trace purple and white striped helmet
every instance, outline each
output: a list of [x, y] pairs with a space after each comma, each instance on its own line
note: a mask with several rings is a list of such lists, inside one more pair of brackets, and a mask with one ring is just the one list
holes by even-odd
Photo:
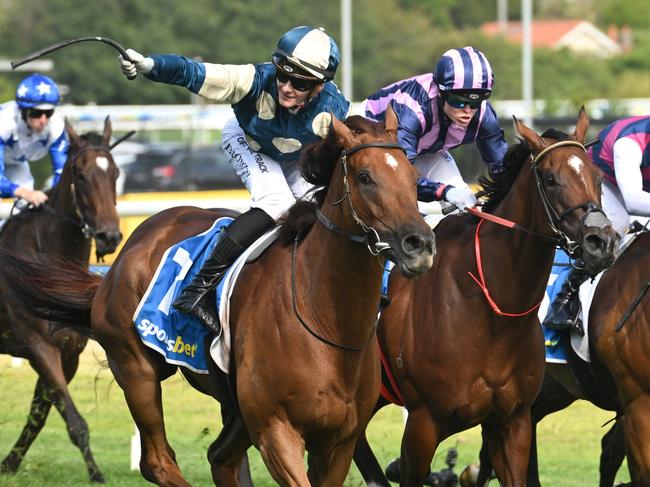
[[474, 47], [468, 46], [463, 48], [447, 50], [437, 64], [434, 73], [434, 78], [441, 92], [458, 91], [481, 93], [487, 95], [492, 92], [494, 78], [492, 69], [485, 55]]

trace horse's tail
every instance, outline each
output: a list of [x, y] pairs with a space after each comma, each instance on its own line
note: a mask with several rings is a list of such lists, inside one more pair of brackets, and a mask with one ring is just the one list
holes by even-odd
[[73, 261], [54, 255], [30, 255], [29, 260], [17, 256], [0, 248], [0, 279], [3, 280], [7, 291], [28, 310], [37, 317], [75, 328], [79, 328], [87, 334], [90, 332], [91, 304], [102, 278], [88, 271], [87, 266], [78, 261]]

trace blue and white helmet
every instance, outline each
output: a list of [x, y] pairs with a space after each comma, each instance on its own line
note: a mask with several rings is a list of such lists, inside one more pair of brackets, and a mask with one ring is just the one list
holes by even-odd
[[494, 78], [492, 69], [485, 55], [476, 48], [470, 46], [462, 48], [447, 50], [439, 61], [434, 71], [434, 78], [441, 92], [458, 91], [483, 93], [486, 97], [492, 92]]
[[[328, 82], [334, 78], [340, 59], [340, 53], [336, 42], [320, 28], [317, 29], [309, 26], [300, 26], [290, 30], [281, 37], [273, 54], [273, 63], [288, 74], [292, 76], [316, 78]], [[299, 67], [300, 71], [295, 71], [292, 67]]]
[[52, 79], [42, 74], [32, 74], [21, 81], [18, 86], [16, 92], [16, 102], [21, 110], [29, 108], [48, 109], [53, 109], [59, 104], [60, 98], [58, 87]]

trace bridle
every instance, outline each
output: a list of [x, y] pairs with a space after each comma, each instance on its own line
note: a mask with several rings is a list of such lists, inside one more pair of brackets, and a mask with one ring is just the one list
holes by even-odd
[[356, 152], [368, 148], [393, 148], [401, 150], [405, 152], [403, 147], [399, 143], [385, 142], [376, 142], [372, 143], [360, 144], [348, 149], [342, 150], [340, 158], [342, 164], [343, 176], [343, 196], [339, 199], [330, 205], [335, 206], [340, 205], [344, 200], [348, 200], [353, 221], [362, 229], [364, 235], [358, 235], [343, 231], [336, 224], [330, 220], [317, 208], [316, 213], [317, 220], [327, 229], [336, 233], [344, 235], [349, 239], [354, 242], [365, 244], [372, 255], [376, 256], [385, 251], [390, 250], [390, 244], [381, 240], [376, 229], [368, 225], [360, 218], [353, 205], [348, 177], [347, 157]]
[[91, 150], [106, 153], [110, 155], [110, 147], [91, 145], [86, 145], [78, 150], [70, 159], [72, 174], [72, 180], [70, 184], [70, 190], [72, 197], [73, 206], [77, 219], [75, 219], [58, 211], [46, 203], [42, 206], [45, 211], [59, 218], [69, 222], [79, 227], [83, 235], [86, 239], [90, 239], [96, 235], [96, 228], [88, 224], [84, 216], [80, 202], [80, 198], [78, 194], [78, 177], [76, 163], [79, 158], [85, 153]]
[[[317, 220], [327, 229], [335, 233], [343, 235], [353, 242], [365, 244], [372, 255], [376, 256], [390, 248], [390, 244], [381, 241], [377, 231], [372, 227], [364, 223], [357, 213], [352, 202], [347, 169], [347, 156], [365, 148], [395, 148], [404, 151], [403, 147], [398, 143], [384, 142], [376, 142], [374, 143], [360, 144], [349, 149], [342, 151], [340, 158], [342, 165], [344, 194], [340, 199], [334, 202], [332, 206], [340, 205], [344, 200], [348, 199], [353, 220], [363, 231], [364, 235], [357, 235], [341, 230], [335, 223], [330, 220], [317, 208], [316, 212]], [[364, 350], [375, 335], [382, 305], [381, 301], [368, 338], [362, 346], [356, 346], [341, 344], [333, 341], [318, 333], [303, 319], [298, 310], [296, 299], [297, 290], [296, 263], [297, 248], [301, 236], [297, 235], [294, 241], [291, 268], [291, 293], [293, 310], [299, 322], [305, 330], [317, 339], [327, 345], [340, 350], [355, 352]]]
[[[571, 239], [565, 232], [560, 229], [561, 222], [576, 210], [581, 209], [585, 210], [585, 214], [581, 219], [581, 224], [589, 226], [598, 226], [600, 218], [595, 215], [600, 214], [606, 219], [604, 211], [599, 204], [591, 201], [586, 201], [565, 210], [559, 214], [552, 205], [545, 190], [539, 173], [536, 169], [539, 162], [550, 152], [558, 147], [574, 146], [586, 151], [585, 147], [581, 142], [570, 140], [565, 140], [556, 142], [545, 148], [535, 156], [531, 155], [531, 169], [535, 176], [536, 185], [542, 201], [549, 225], [555, 237], [556, 243], [572, 257], [573, 257], [582, 244]], [[590, 225], [588, 220], [594, 220], [595, 225]]]

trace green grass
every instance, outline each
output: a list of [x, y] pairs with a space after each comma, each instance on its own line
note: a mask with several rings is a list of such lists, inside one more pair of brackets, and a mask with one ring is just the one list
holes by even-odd
[[[104, 356], [97, 344], [92, 343], [83, 354], [80, 369], [71, 385], [71, 392], [78, 408], [90, 426], [92, 451], [110, 486], [137, 486], [150, 485], [136, 472], [129, 470], [130, 439], [134, 428], [120, 388], [112, 379], [109, 371], [101, 368], [97, 362]], [[571, 407], [544, 420], [539, 427], [539, 439], [541, 478], [544, 485], [569, 486], [598, 485], [598, 461], [601, 435], [605, 432], [600, 426], [612, 416], [581, 400]], [[188, 481], [196, 486], [212, 485], [209, 467], [206, 457], [207, 448], [219, 431], [219, 416], [217, 404], [211, 399], [196, 392], [178, 374], [163, 384], [163, 396], [168, 436], [180, 466]], [[14, 476], [0, 475], [0, 487], [62, 486], [89, 485], [80, 453], [70, 442], [60, 416], [53, 409], [45, 427], [27, 455], [18, 473]], [[36, 377], [28, 364], [15, 368], [10, 366], [10, 357], [0, 355], [0, 458], [6, 455], [16, 440], [25, 422]], [[401, 408], [391, 406], [383, 409], [375, 418], [369, 429], [369, 438], [382, 465], [398, 455], [403, 421]], [[439, 447], [434, 463], [434, 469], [443, 468], [446, 450], [457, 443], [459, 450], [459, 467], [475, 461], [478, 453], [480, 432], [475, 428], [450, 438]], [[254, 481], [258, 487], [275, 485], [266, 471], [257, 451], [251, 450], [251, 457]], [[345, 486], [364, 486], [358, 472], [353, 465]], [[627, 472], [624, 468], [617, 479], [623, 481], [629, 479]]]

